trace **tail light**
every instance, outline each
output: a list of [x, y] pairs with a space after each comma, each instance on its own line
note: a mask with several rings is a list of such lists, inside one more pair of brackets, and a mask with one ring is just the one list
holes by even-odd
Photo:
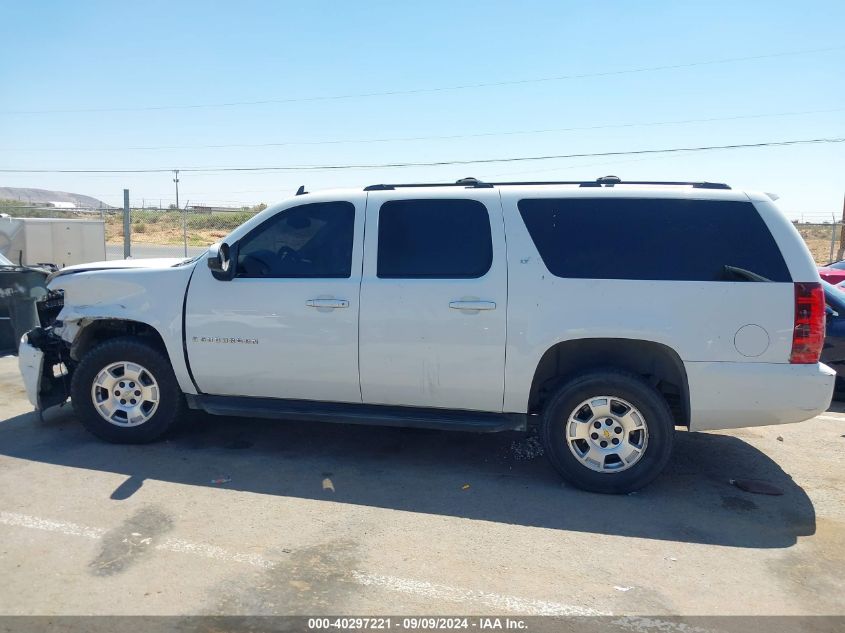
[[825, 331], [825, 304], [824, 293], [820, 283], [794, 283], [795, 299], [795, 314], [792, 347], [790, 357], [790, 363], [797, 364], [814, 364], [818, 362], [823, 346]]

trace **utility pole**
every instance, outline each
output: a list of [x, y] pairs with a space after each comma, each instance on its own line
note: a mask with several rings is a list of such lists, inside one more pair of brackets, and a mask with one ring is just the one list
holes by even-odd
[[[183, 236], [183, 242], [184, 256], [187, 257], [187, 204], [186, 209], [182, 212]], [[179, 180], [179, 170], [173, 170], [174, 174], [173, 182], [175, 183], [176, 205], [177, 210], [179, 210], [179, 186], [178, 188]]]
[[131, 222], [130, 213], [129, 190], [124, 188], [123, 193], [124, 202], [123, 221], [124, 243], [124, 259], [131, 257]]
[[179, 209], [179, 186], [178, 188], [179, 178], [178, 179], [179, 170], [178, 169], [174, 170], [173, 169], [174, 177], [173, 181], [175, 184], [176, 204], [176, 208]]
[[843, 206], [840, 233], [840, 238], [839, 245], [837, 253], [836, 261], [839, 261], [843, 259], [843, 254], [845, 254], [845, 196], [843, 196]]

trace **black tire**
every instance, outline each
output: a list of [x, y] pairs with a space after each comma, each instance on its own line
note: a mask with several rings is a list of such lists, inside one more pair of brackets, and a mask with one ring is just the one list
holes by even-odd
[[[82, 359], [73, 374], [71, 382], [71, 400], [75, 413], [86, 429], [100, 439], [114, 443], [138, 444], [151, 442], [161, 438], [182, 415], [185, 409], [185, 400], [166, 354], [137, 338], [129, 337], [120, 337], [103, 342], [88, 352]], [[98, 411], [92, 399], [92, 387], [99, 372], [109, 365], [121, 361], [136, 363], [147, 369], [154, 377], [158, 385], [159, 401], [154, 413], [148, 420], [136, 426], [121, 427], [107, 421]]]
[[[568, 382], [558, 389], [546, 406], [543, 415], [541, 434], [546, 454], [554, 467], [564, 479], [579, 488], [593, 492], [612, 494], [628, 493], [639, 489], [651, 482], [665, 467], [671, 454], [674, 434], [674, 423], [672, 414], [665, 400], [659, 392], [638, 376], [622, 371], [609, 369], [592, 371]], [[628, 402], [640, 411], [648, 429], [648, 439], [641, 457], [633, 466], [618, 472], [598, 472], [583, 464], [571, 451], [566, 437], [567, 421], [578, 405], [588, 399], [602, 395], [617, 397]]]

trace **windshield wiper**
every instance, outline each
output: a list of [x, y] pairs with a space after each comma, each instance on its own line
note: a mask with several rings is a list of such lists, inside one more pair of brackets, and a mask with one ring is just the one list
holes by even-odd
[[200, 253], [200, 254], [190, 258], [186, 258], [176, 263], [171, 267], [176, 267], [181, 266], [197, 261], [201, 258], [204, 253]]

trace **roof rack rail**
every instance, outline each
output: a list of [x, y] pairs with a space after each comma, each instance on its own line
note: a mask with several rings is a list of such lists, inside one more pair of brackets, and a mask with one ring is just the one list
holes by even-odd
[[626, 181], [614, 176], [605, 176], [592, 181], [531, 181], [509, 182], [499, 182], [491, 183], [495, 186], [523, 186], [546, 185], [577, 185], [580, 187], [612, 187], [617, 184], [628, 185], [685, 186], [690, 186], [693, 188], [731, 190], [730, 186], [724, 183], [720, 183], [700, 181]]
[[480, 181], [473, 177], [465, 177], [454, 182], [444, 183], [414, 183], [392, 184], [378, 184], [365, 187], [363, 191], [368, 191], [391, 190], [399, 188], [424, 187], [434, 187], [461, 186], [469, 188], [493, 188], [493, 184]]
[[592, 181], [525, 181], [503, 182], [482, 182], [475, 178], [464, 178], [452, 183], [416, 183], [394, 184], [378, 184], [365, 187], [363, 191], [393, 190], [398, 188], [462, 186], [470, 188], [487, 188], [503, 186], [571, 185], [576, 185], [580, 187], [612, 187], [617, 184], [626, 185], [684, 186], [701, 189], [708, 189], [731, 190], [730, 186], [724, 183], [700, 181], [625, 181], [615, 176], [605, 176]]

